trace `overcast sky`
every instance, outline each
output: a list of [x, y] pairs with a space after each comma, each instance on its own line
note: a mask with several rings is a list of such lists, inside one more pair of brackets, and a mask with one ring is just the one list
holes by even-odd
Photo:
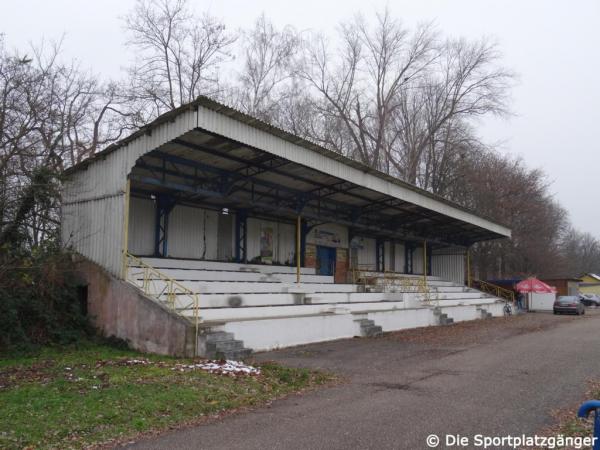
[[[263, 11], [278, 26], [290, 24], [299, 29], [313, 29], [334, 33], [336, 24], [359, 11], [370, 14], [389, 5], [392, 12], [410, 26], [419, 22], [434, 20], [440, 30], [447, 35], [474, 38], [489, 36], [496, 40], [503, 52], [505, 65], [519, 74], [519, 82], [512, 92], [514, 117], [508, 119], [490, 119], [480, 124], [480, 134], [488, 143], [502, 143], [500, 150], [522, 156], [529, 166], [543, 168], [553, 183], [551, 189], [559, 201], [569, 212], [576, 227], [600, 237], [600, 140], [596, 135], [600, 127], [600, 0], [393, 0], [304, 0], [300, 1], [266, 0], [190, 0], [198, 10], [207, 10], [224, 20], [230, 28], [246, 27]], [[23, 48], [30, 42], [38, 42], [42, 37], [56, 39], [65, 34], [64, 50], [67, 57], [74, 57], [100, 75], [119, 78], [121, 69], [131, 56], [124, 47], [125, 37], [120, 19], [132, 6], [135, 0], [1, 0], [0, 28], [9, 46]]]

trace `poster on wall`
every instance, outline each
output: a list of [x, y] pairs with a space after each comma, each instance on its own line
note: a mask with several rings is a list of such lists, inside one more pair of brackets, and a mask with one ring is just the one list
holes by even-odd
[[261, 227], [260, 242], [260, 252], [261, 262], [267, 264], [272, 264], [273, 260], [273, 227]]

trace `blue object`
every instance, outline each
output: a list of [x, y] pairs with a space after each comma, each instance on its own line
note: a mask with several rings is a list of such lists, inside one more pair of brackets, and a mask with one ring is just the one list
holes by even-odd
[[323, 246], [317, 246], [317, 275], [326, 275], [330, 276], [335, 274], [336, 250], [335, 248]]
[[593, 450], [600, 450], [600, 401], [596, 400], [591, 400], [583, 403], [580, 407], [577, 413], [578, 417], [587, 418], [592, 411], [595, 412], [594, 421], [594, 437], [597, 438], [594, 442]]

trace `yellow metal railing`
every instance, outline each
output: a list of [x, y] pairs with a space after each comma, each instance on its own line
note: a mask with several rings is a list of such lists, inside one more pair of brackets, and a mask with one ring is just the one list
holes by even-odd
[[[188, 317], [181, 314], [179, 310], [184, 310], [193, 308], [194, 312], [195, 334], [195, 354], [197, 354], [197, 346], [199, 322], [199, 295], [182, 284], [127, 252], [125, 252], [123, 265], [125, 280], [142, 290], [144, 294], [162, 303], [166, 303], [168, 307], [176, 313], [187, 319]], [[187, 302], [182, 305], [182, 301]]]
[[377, 272], [373, 270], [371, 265], [363, 265], [364, 269], [360, 266], [351, 268], [353, 283], [365, 286], [370, 284], [380, 286], [385, 293], [394, 287], [399, 288], [401, 292], [419, 294], [423, 294], [423, 301], [427, 303], [431, 302], [433, 298], [430, 291], [425, 277], [421, 276], [407, 276], [405, 274], [388, 270], [384, 270], [384, 272]]
[[515, 297], [514, 291], [510, 290], [488, 282], [481, 280], [474, 280], [475, 284], [480, 291], [488, 293], [512, 302], [514, 303]]
[[359, 284], [366, 285], [372, 283], [377, 277], [372, 274], [377, 272], [373, 269], [371, 264], [360, 264], [355, 267], [351, 267], [352, 278], [353, 284]]

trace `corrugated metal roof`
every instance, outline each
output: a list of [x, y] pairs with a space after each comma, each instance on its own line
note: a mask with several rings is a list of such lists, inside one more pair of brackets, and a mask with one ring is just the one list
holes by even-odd
[[[121, 141], [111, 145], [99, 153], [66, 171], [66, 173], [76, 172], [104, 158], [109, 154], [116, 151], [140, 137], [151, 134], [156, 127], [167, 122], [175, 120], [179, 115], [202, 107], [269, 134], [322, 155], [329, 159], [361, 171], [361, 173], [376, 177], [413, 192], [421, 196], [435, 200], [455, 209], [486, 220], [497, 227], [507, 228], [495, 221], [474, 212], [460, 205], [369, 167], [359, 162], [346, 157], [336, 152], [294, 135], [282, 129], [250, 116], [235, 109], [207, 97], [201, 96], [193, 102], [168, 112]], [[316, 177], [323, 177], [321, 181], [326, 184], [336, 179], [326, 174], [319, 174], [310, 168], [299, 164], [295, 164], [287, 168], [290, 173], [296, 173], [299, 179], [304, 175], [312, 180]], [[242, 160], [248, 157], [255, 150], [242, 146], [228, 150], [228, 155], [238, 157]], [[204, 163], [219, 165], [222, 169], [227, 170], [227, 162], [217, 157], [211, 159], [203, 159]], [[169, 144], [169, 154], [189, 157], [189, 151], [183, 149], [177, 150], [176, 146]], [[372, 197], [374, 201], [381, 196], [376, 192], [365, 187], [359, 193], [366, 198]], [[351, 203], [351, 197], [342, 193], [336, 193], [334, 199], [346, 203]], [[289, 183], [289, 179], [278, 179], [277, 173], [268, 173], [269, 181]], [[308, 189], [309, 185], [303, 186], [300, 180], [294, 187], [299, 190]], [[496, 237], [510, 236], [510, 229], [505, 233], [501, 233]], [[352, 180], [353, 185], [362, 186], [359, 180]], [[232, 168], [236, 165], [230, 162]], [[420, 205], [419, 208], [428, 209]]]

